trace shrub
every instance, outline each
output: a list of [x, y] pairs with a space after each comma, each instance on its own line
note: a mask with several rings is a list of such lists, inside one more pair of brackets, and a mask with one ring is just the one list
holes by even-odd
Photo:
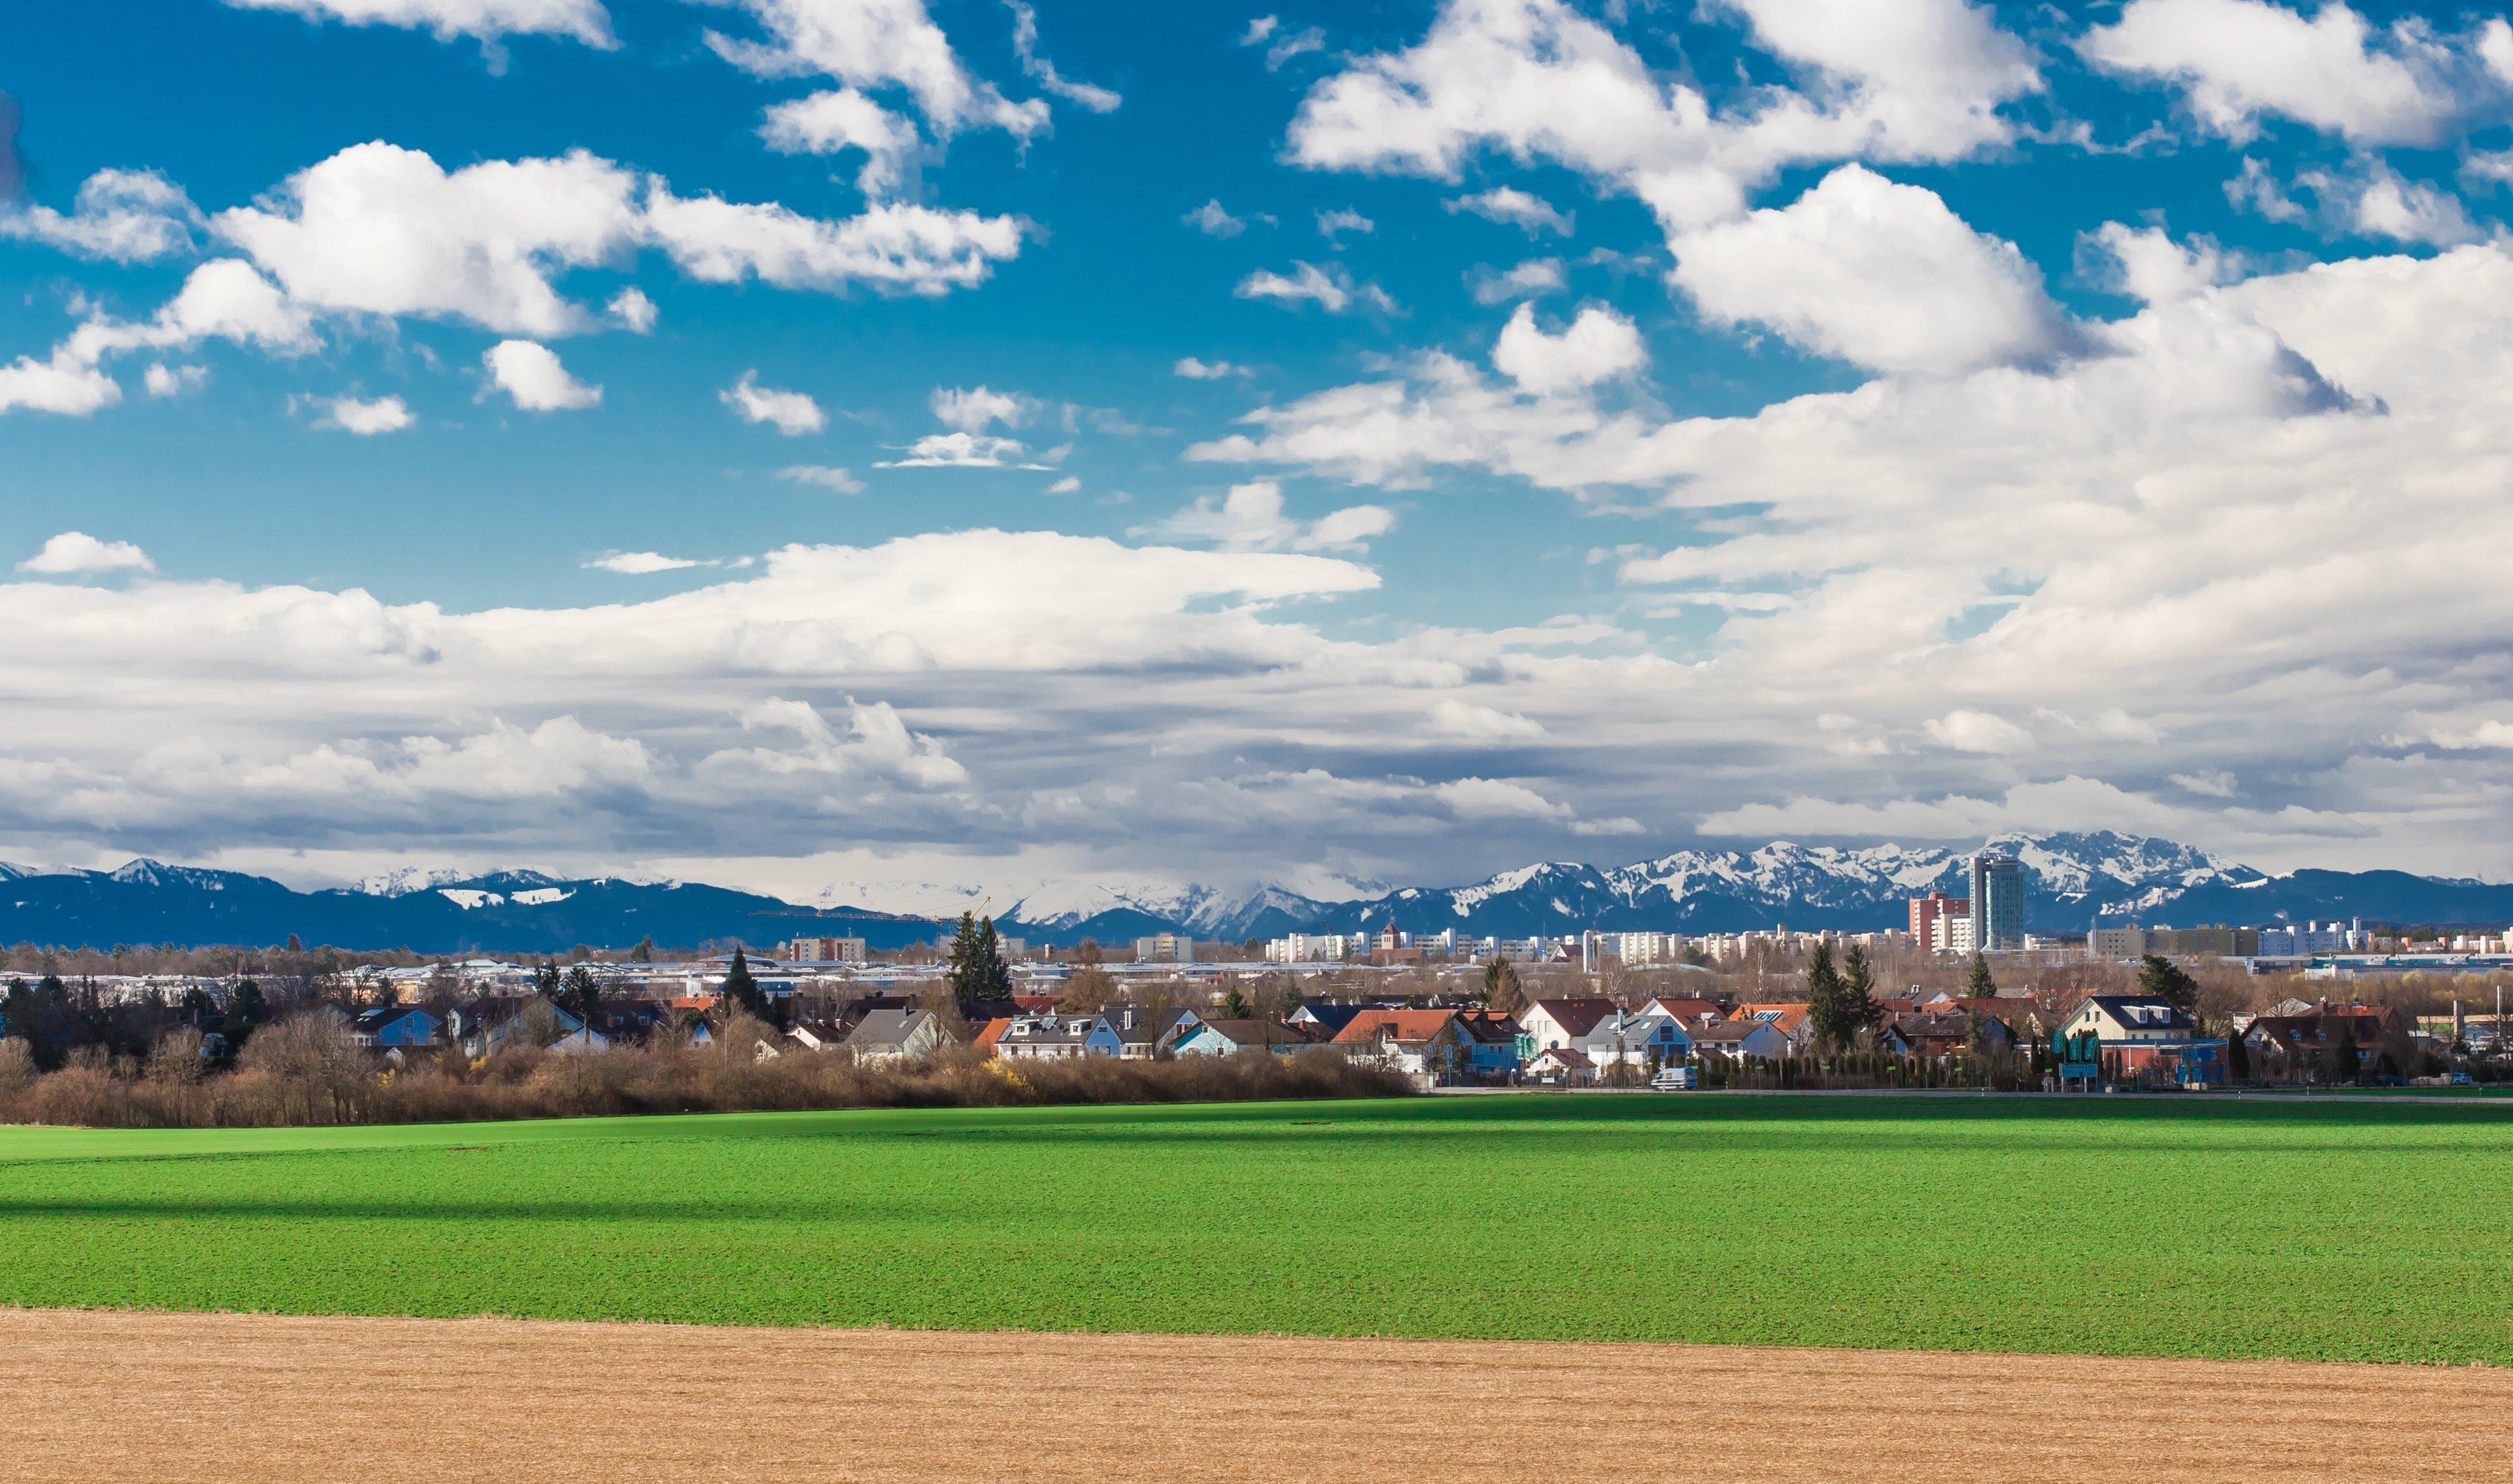
[[[451, 1052], [417, 1055], [398, 1067], [385, 1066], [359, 1047], [335, 1018], [312, 1014], [288, 1018], [257, 1033], [233, 1072], [202, 1074], [196, 1045], [172, 1034], [154, 1050], [145, 1068], [85, 1057], [59, 1072], [38, 1076], [22, 1043], [0, 1042], [0, 1121], [150, 1127], [442, 1122], [707, 1111], [1189, 1103], [1399, 1096], [1411, 1092], [1410, 1080], [1317, 1048], [1289, 1059], [1258, 1055], [1154, 1062], [1096, 1058], [1006, 1063], [956, 1046], [924, 1061], [858, 1066], [842, 1054], [817, 1054], [739, 1017], [711, 1046], [691, 1046], [685, 1037], [660, 1037], [644, 1047], [567, 1056], [525, 1043], [473, 1063]], [[780, 1055], [759, 1057], [763, 1038]]]

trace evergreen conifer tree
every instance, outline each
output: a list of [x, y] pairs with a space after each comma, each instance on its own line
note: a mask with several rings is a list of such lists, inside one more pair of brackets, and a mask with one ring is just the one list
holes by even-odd
[[248, 1027], [257, 1026], [269, 1021], [270, 1011], [266, 997], [257, 981], [248, 978], [239, 982], [231, 998], [230, 1015], [242, 1021]]
[[955, 930], [948, 974], [953, 997], [963, 1014], [979, 1001], [1009, 998], [1011, 990], [1010, 971], [1002, 955], [1000, 938], [991, 918], [979, 919], [965, 911]]
[[766, 993], [759, 985], [748, 967], [744, 951], [738, 946], [726, 976], [723, 986], [724, 1003], [728, 1011], [738, 1008], [762, 1021], [771, 1020], [771, 1010]]
[[1484, 999], [1483, 1008], [1496, 1014], [1514, 1015], [1526, 1007], [1526, 999], [1522, 983], [1508, 958], [1497, 954], [1485, 964], [1483, 980]]
[[2191, 976], [2162, 956], [2150, 954], [2143, 957], [2139, 977], [2140, 994], [2163, 1000], [2184, 1014], [2193, 1014], [2196, 1008], [2197, 984]]
[[1826, 1045], [1837, 1046], [1846, 1044], [1857, 1032], [1844, 999], [1844, 987], [1828, 942], [1818, 941], [1812, 951], [1806, 976], [1809, 994], [1809, 1015], [1817, 1039]]
[[1847, 948], [1844, 958], [1842, 985], [1845, 1006], [1851, 1012], [1858, 1029], [1862, 1030], [1876, 1024], [1882, 1016], [1873, 996], [1873, 971], [1862, 946], [1855, 943]]
[[599, 989], [597, 978], [585, 964], [579, 963], [570, 968], [562, 980], [562, 993], [556, 998], [559, 1004], [590, 1027], [598, 1009]]
[[1997, 987], [1983, 953], [1976, 948], [1973, 958], [1967, 992], [1970, 997], [1990, 998], [1997, 996]]

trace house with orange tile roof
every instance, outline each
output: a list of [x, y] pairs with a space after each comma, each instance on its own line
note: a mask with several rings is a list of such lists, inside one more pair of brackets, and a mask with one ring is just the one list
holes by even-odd
[[1786, 1038], [1793, 1049], [1803, 1049], [1814, 1040], [1810, 1006], [1804, 1001], [1788, 1002], [1757, 1002], [1738, 1005], [1729, 1018], [1733, 1021], [1758, 1021], [1769, 1025]]
[[1356, 1016], [1336, 1036], [1332, 1044], [1343, 1050], [1351, 1061], [1370, 1061], [1407, 1074], [1430, 1078], [1465, 1071], [1471, 1063], [1472, 1041], [1456, 1023], [1456, 1010], [1373, 1009]]

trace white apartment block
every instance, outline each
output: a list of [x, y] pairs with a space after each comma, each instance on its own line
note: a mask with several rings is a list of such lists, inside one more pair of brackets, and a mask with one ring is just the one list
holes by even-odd
[[1194, 941], [1191, 937], [1164, 934], [1136, 940], [1136, 958], [1137, 962], [1160, 962], [1192, 963], [1194, 959]]
[[792, 939], [778, 945], [778, 958], [788, 963], [836, 963], [862, 964], [868, 961], [866, 940], [860, 937], [812, 937]]
[[1367, 939], [1359, 935], [1314, 935], [1295, 934], [1270, 941], [1266, 945], [1265, 958], [1268, 963], [1290, 964], [1340, 961], [1351, 951], [1367, 952]]
[[[2264, 927], [2258, 930], [2258, 953], [2263, 956], [2295, 956], [2348, 952], [2365, 946], [2369, 936], [2335, 922], [2309, 922], [2286, 927]], [[2453, 946], [2470, 951], [2496, 951], [2493, 947], [2480, 945], [2497, 943], [2500, 940], [2458, 939]]]
[[1604, 944], [1607, 951], [1626, 965], [1650, 965], [1679, 962], [1684, 954], [1685, 940], [1682, 935], [1654, 932], [1605, 934]]

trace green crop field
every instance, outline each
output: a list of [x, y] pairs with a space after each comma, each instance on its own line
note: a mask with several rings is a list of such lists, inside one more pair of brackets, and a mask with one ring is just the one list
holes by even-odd
[[1501, 1098], [1200, 1107], [843, 1112], [337, 1130], [163, 1132], [0, 1128], [0, 1304], [416, 1315], [482, 1314], [728, 1323], [1721, 1342], [2036, 1351], [2513, 1363], [2513, 1110], [2431, 1105], [1683, 1097]]

